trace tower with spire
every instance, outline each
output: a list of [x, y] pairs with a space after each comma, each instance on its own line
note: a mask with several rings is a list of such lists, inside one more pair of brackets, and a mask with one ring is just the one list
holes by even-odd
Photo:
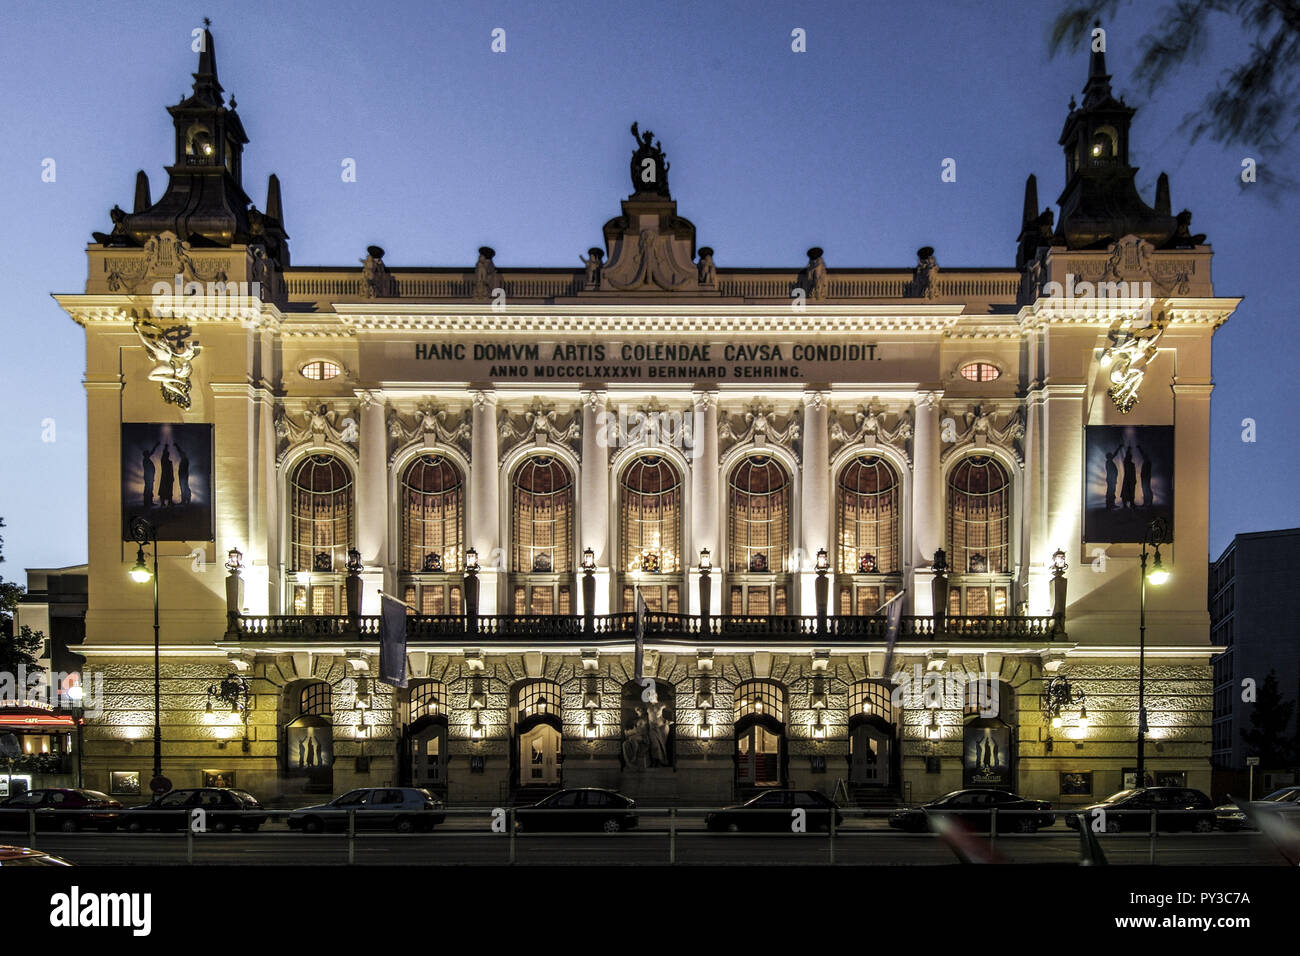
[[1036, 176], [1028, 176], [1016, 265], [1023, 270], [1042, 246], [1062, 246], [1071, 250], [1104, 249], [1126, 235], [1135, 235], [1159, 249], [1188, 246], [1186, 225], [1191, 213], [1171, 214], [1168, 176], [1162, 172], [1157, 182], [1154, 206], [1148, 205], [1138, 192], [1135, 180], [1138, 168], [1130, 163], [1130, 126], [1136, 110], [1114, 95], [1106, 65], [1104, 48], [1094, 48], [1090, 54], [1090, 68], [1080, 104], [1073, 100], [1058, 143], [1064, 148], [1065, 186], [1058, 199], [1059, 213], [1053, 230], [1051, 210], [1039, 212]]
[[156, 203], [151, 200], [148, 176], [142, 169], [137, 174], [133, 211], [123, 216], [116, 213], [113, 234], [95, 234], [96, 240], [109, 245], [142, 246], [152, 237], [168, 231], [193, 247], [229, 247], [233, 245], [263, 245], [267, 257], [282, 270], [290, 264], [278, 178], [270, 175], [264, 211], [254, 206], [242, 186], [242, 153], [248, 139], [232, 98], [228, 105], [218, 78], [215, 45], [206, 17], [191, 93], [167, 108], [175, 129], [173, 164], [167, 167], [168, 185]]

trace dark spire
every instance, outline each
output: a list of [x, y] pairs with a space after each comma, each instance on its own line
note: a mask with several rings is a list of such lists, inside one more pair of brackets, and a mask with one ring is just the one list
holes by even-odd
[[1038, 201], [1036, 175], [1030, 174], [1026, 179], [1022, 219], [1022, 228], [1027, 227], [1038, 218]]
[[283, 222], [280, 182], [276, 174], [271, 173], [268, 180], [266, 207], [266, 215], [271, 218]]
[[209, 28], [211, 21], [204, 17], [204, 26], [200, 39], [197, 71], [193, 74], [194, 80], [191, 102], [195, 102], [218, 106], [223, 105], [223, 89], [218, 80], [214, 40]]
[[152, 205], [148, 175], [144, 170], [139, 170], [137, 174], [133, 209], [133, 213], [141, 213], [149, 209]]
[[1162, 172], [1159, 177], [1157, 183], [1154, 209], [1158, 215], [1165, 216], [1171, 216], [1171, 203], [1168, 177], [1166, 173]]
[[[1105, 53], [1104, 49], [1091, 49], [1089, 77], [1083, 91], [1083, 105], [1085, 109], [1097, 106], [1113, 98], [1110, 82], [1111, 77], [1106, 70]], [[1094, 24], [1095, 28], [1100, 29], [1100, 21]], [[1095, 44], [1096, 40], [1092, 40], [1090, 44]]]

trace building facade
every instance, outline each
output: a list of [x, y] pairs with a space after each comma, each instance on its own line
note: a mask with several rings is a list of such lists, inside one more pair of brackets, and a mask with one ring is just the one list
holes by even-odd
[[[1058, 223], [1028, 180], [1015, 265], [996, 269], [942, 269], [928, 246], [908, 269], [831, 268], [818, 247], [792, 268], [726, 268], [676, 208], [662, 144], [633, 124], [632, 190], [579, 269], [498, 267], [486, 246], [472, 268], [394, 267], [371, 245], [360, 267], [291, 266], [278, 178], [260, 210], [243, 191], [240, 162], [247, 135], [217, 81], [214, 44], [208, 36], [190, 96], [171, 108], [177, 153], [158, 201], [140, 172], [133, 213], [114, 208], [112, 233], [95, 234], [85, 291], [56, 298], [86, 332], [90, 462], [89, 608], [81, 654], [105, 676], [104, 716], [87, 723], [86, 784], [105, 788], [150, 774], [155, 703], [151, 587], [132, 584], [127, 573], [159, 553], [159, 718], [163, 771], [175, 785], [231, 781], [266, 798], [392, 782], [430, 786], [456, 801], [501, 801], [562, 784], [613, 786], [647, 802], [706, 804], [779, 784], [839, 791], [859, 800], [919, 800], [970, 784], [1004, 787], [1069, 804], [1117, 790], [1136, 761], [1140, 542], [1158, 539], [1171, 582], [1147, 595], [1144, 669], [1150, 774], [1208, 786], [1211, 682], [1206, 580], [1211, 336], [1239, 301], [1213, 295], [1210, 247], [1171, 211], [1163, 175], [1152, 207], [1137, 195], [1127, 149], [1132, 110], [1112, 96], [1101, 54], [1064, 126], [1065, 176]], [[379, 592], [409, 605], [404, 689], [377, 680]], [[647, 606], [640, 676], [635, 647], [637, 589]], [[890, 660], [886, 605], [897, 596], [902, 615]]]
[[[1215, 686], [1212, 760], [1216, 768], [1238, 771], [1246, 769], [1245, 758], [1255, 755], [1242, 739], [1242, 733], [1252, 728], [1250, 717], [1258, 692], [1271, 673], [1275, 677], [1283, 702], [1300, 701], [1300, 643], [1295, 639], [1300, 623], [1300, 599], [1291, 587], [1286, 572], [1300, 556], [1300, 528], [1237, 535], [1210, 568], [1209, 601], [1213, 643], [1224, 650], [1213, 661]], [[1279, 787], [1294, 779], [1294, 767], [1261, 765], [1258, 769], [1265, 788], [1275, 781]], [[1283, 739], [1295, 739], [1295, 712]]]

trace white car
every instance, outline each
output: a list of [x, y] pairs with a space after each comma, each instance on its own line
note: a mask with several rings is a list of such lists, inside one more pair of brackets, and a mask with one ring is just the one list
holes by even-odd
[[[1300, 786], [1288, 786], [1280, 789], [1258, 800], [1252, 802], [1250, 806], [1262, 811], [1280, 813], [1295, 822], [1300, 822]], [[1236, 803], [1226, 803], [1215, 808], [1216, 822], [1220, 829], [1240, 829], [1247, 826], [1246, 816]]]

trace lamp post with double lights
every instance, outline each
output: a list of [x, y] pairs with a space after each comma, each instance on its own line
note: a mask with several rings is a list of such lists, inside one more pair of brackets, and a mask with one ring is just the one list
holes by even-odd
[[[130, 526], [131, 536], [138, 544], [136, 562], [129, 573], [133, 581], [143, 584], [151, 581], [153, 586], [154, 685], [153, 758], [152, 779], [149, 786], [153, 792], [160, 793], [170, 789], [170, 784], [162, 775], [162, 743], [160, 717], [160, 639], [157, 529], [153, 523], [144, 517], [138, 516], [132, 519]], [[146, 562], [143, 547], [151, 544], [153, 564], [151, 569]]]
[[[1136, 785], [1140, 787], [1145, 786], [1145, 740], [1149, 729], [1145, 704], [1145, 618], [1147, 583], [1159, 587], [1168, 581], [1171, 574], [1163, 567], [1159, 545], [1168, 538], [1168, 524], [1164, 519], [1158, 518], [1151, 521], [1143, 540], [1140, 561], [1141, 576], [1140, 593], [1138, 705], [1138, 719]], [[1148, 544], [1154, 548], [1152, 567], [1148, 572]]]
[[467, 636], [473, 637], [477, 632], [478, 626], [477, 622], [479, 606], [479, 556], [477, 550], [471, 546], [465, 553], [464, 587]]
[[820, 548], [816, 555], [814, 568], [816, 575], [814, 584], [817, 621], [817, 632], [819, 636], [825, 636], [827, 629], [827, 622], [829, 587], [828, 573], [829, 569], [828, 553], [825, 548]]
[[712, 570], [710, 549], [702, 548], [700, 552], [698, 568], [699, 576], [699, 593], [701, 624], [701, 633], [707, 635], [710, 631], [711, 595], [710, 575]]
[[596, 586], [595, 575], [596, 567], [595, 554], [591, 546], [583, 550], [581, 568], [583, 573], [582, 586], [584, 622], [584, 633], [589, 634], [594, 633], [594, 618]]

